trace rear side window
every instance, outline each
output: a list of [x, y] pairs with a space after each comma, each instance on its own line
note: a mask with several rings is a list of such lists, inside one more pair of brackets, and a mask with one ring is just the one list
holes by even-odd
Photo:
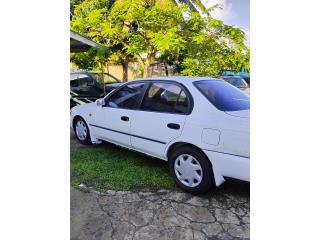
[[145, 96], [141, 105], [141, 110], [145, 110], [158, 112], [173, 113], [177, 113], [186, 114], [188, 111], [188, 100], [185, 93], [179, 85], [168, 83], [152, 83], [145, 95]]
[[184, 91], [182, 90], [175, 106], [174, 111], [176, 113], [187, 113], [188, 111], [188, 100], [186, 95]]
[[215, 80], [202, 80], [194, 82], [194, 84], [205, 97], [218, 109], [222, 111], [234, 111], [245, 110], [250, 109], [250, 100], [249, 96], [244, 93], [240, 90], [233, 86], [223, 81]]

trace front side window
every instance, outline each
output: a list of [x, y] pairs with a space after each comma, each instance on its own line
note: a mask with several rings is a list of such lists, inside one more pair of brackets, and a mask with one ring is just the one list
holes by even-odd
[[180, 113], [185, 114], [188, 110], [188, 100], [185, 93], [182, 88], [175, 84], [167, 83], [152, 83], [147, 92], [142, 102], [141, 106], [141, 110], [170, 113]]
[[133, 84], [129, 84], [123, 87], [114, 94], [111, 97], [107, 102], [106, 105], [107, 107], [120, 108], [132, 109], [136, 108], [136, 107], [139, 102], [143, 88], [145, 84], [143, 83], [137, 83]]
[[194, 84], [205, 97], [218, 109], [222, 111], [237, 111], [250, 109], [250, 100], [249, 96], [244, 93], [240, 90], [224, 81], [214, 80], [202, 80], [194, 82]]

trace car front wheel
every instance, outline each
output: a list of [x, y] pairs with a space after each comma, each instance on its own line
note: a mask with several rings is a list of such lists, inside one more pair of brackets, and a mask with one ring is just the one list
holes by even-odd
[[74, 126], [74, 130], [76, 137], [78, 140], [80, 142], [85, 145], [90, 145], [91, 143], [91, 141], [89, 129], [84, 119], [80, 117], [78, 117], [75, 119]]
[[210, 163], [205, 154], [197, 149], [188, 146], [179, 148], [170, 155], [169, 162], [170, 171], [177, 185], [181, 188], [187, 192], [194, 194], [201, 194], [205, 193], [209, 191], [213, 185], [214, 181], [212, 167]]

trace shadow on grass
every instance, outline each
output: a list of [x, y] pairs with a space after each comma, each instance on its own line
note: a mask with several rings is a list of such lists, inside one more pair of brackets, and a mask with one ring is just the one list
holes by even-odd
[[103, 142], [102, 144], [92, 146], [93, 148], [102, 149], [119, 154], [120, 152], [124, 153], [130, 157], [139, 159], [136, 164], [143, 167], [146, 166], [153, 167], [168, 168], [168, 162], [160, 159], [154, 158], [150, 156], [131, 150], [126, 149], [107, 142]]

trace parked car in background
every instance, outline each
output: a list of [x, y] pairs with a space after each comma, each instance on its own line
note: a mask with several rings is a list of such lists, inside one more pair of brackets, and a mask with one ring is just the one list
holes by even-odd
[[220, 78], [234, 86], [238, 88], [247, 94], [250, 95], [250, 88], [246, 81], [242, 78], [238, 76], [222, 76], [218, 77]]
[[99, 99], [95, 102], [77, 106], [71, 109], [70, 124], [77, 138], [82, 144], [98, 144], [105, 141], [161, 159], [168, 161], [171, 174], [178, 186], [188, 192], [195, 193], [206, 193], [213, 185], [220, 186], [227, 177], [246, 181], [250, 181], [250, 119], [250, 100], [249, 96], [225, 81], [213, 78], [197, 77], [180, 77], [163, 77], [137, 80], [129, 82], [119, 87], [105, 97]]
[[80, 104], [94, 101], [101, 97], [105, 94], [107, 94], [117, 87], [121, 85], [121, 83], [118, 79], [113, 76], [109, 74], [105, 74], [104, 79], [102, 77], [100, 73], [91, 72], [87, 72], [83, 71], [84, 72], [78, 72], [70, 73], [70, 106], [72, 107]]
[[250, 88], [250, 74], [244, 67], [243, 65], [240, 70], [240, 71], [229, 70], [225, 70], [221, 71], [220, 76], [238, 76], [244, 79], [249, 86]]

